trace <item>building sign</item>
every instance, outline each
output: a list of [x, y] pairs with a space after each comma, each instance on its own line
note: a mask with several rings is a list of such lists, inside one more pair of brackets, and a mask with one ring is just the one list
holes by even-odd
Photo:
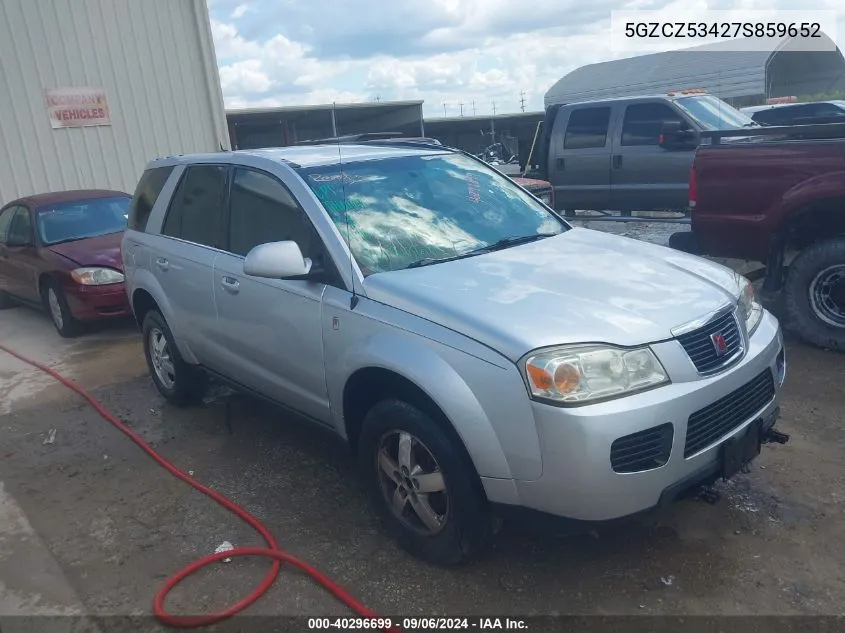
[[109, 110], [105, 90], [96, 88], [59, 88], [45, 91], [45, 100], [52, 129], [60, 128], [107, 125], [111, 124]]

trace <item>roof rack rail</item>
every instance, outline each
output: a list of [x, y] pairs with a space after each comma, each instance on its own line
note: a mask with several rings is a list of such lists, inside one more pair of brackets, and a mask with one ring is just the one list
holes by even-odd
[[392, 146], [431, 147], [445, 148], [445, 147], [438, 139], [427, 137], [407, 137], [403, 134], [399, 132], [372, 132], [368, 133], [356, 134], [302, 141], [297, 143], [297, 145], [353, 144], [358, 144], [367, 143]]

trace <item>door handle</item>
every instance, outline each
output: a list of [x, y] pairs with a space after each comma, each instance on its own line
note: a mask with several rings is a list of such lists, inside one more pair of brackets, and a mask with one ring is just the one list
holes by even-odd
[[158, 268], [163, 271], [167, 271], [169, 268], [169, 262], [167, 259], [159, 257], [160, 258], [156, 258], [155, 262]]
[[556, 168], [559, 170], [563, 170], [565, 167], [565, 159], [563, 158], [558, 158], [556, 161]]
[[227, 276], [223, 276], [221, 279], [221, 284], [224, 289], [225, 290], [235, 295], [239, 290], [239, 281], [233, 277]]
[[612, 162], [612, 166], [615, 170], [621, 168], [622, 164], [622, 155], [613, 155]]

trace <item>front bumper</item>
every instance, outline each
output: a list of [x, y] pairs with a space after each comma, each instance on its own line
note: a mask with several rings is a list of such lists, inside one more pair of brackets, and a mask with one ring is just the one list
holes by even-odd
[[130, 316], [131, 310], [124, 283], [96, 286], [85, 286], [77, 284], [68, 284], [65, 288], [65, 293], [68, 305], [74, 317], [79, 320], [87, 321]]
[[[740, 362], [716, 376], [701, 379], [678, 342], [669, 341], [652, 346], [672, 379], [672, 384], [621, 399], [576, 408], [561, 408], [539, 403], [532, 403], [542, 454], [543, 473], [536, 481], [514, 481], [515, 504], [543, 512], [580, 521], [604, 521], [638, 513], [659, 505], [670, 491], [716, 470], [720, 459], [720, 445], [730, 438], [741, 435], [754, 420], [773, 418], [786, 369], [777, 362], [784, 345], [779, 323], [766, 311], [760, 324], [747, 345], [747, 352]], [[768, 367], [774, 377], [775, 395], [765, 406], [695, 454], [684, 456], [688, 417], [759, 376]], [[611, 445], [616, 439], [666, 423], [672, 423], [674, 431], [669, 459], [663, 466], [642, 472], [618, 473], [611, 468]]]

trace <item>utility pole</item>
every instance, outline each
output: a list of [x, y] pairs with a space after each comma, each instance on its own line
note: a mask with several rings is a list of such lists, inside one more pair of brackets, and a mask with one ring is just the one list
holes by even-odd
[[443, 103], [444, 115], [444, 117], [447, 116], [447, 106], [445, 100]]
[[524, 90], [520, 92], [520, 98], [521, 108], [522, 112], [525, 112], [525, 94]]
[[380, 95], [376, 95], [376, 102], [380, 102]]
[[493, 114], [495, 117], [496, 113], [496, 102], [494, 101], [492, 101], [492, 108]]
[[476, 116], [476, 111], [475, 102], [473, 99], [472, 104], [473, 116]]
[[464, 115], [463, 110], [464, 104], [463, 102], [459, 102], [460, 113], [460, 117]]

